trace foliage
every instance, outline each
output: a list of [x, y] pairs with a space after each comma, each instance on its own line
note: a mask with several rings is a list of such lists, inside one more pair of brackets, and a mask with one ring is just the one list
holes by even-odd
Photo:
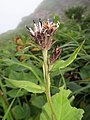
[[72, 7], [68, 9], [65, 13], [67, 17], [71, 19], [75, 19], [75, 20], [80, 22], [83, 16], [84, 10], [85, 12], [85, 7], [79, 6], [74, 6], [76, 7]]
[[90, 13], [88, 13], [83, 19], [81, 23], [81, 26], [84, 31], [85, 28], [85, 32], [90, 32]]
[[[51, 116], [51, 112], [49, 107], [47, 101], [46, 97], [44, 93], [45, 89], [44, 82], [43, 78], [44, 80], [42, 69], [43, 61], [42, 54], [40, 50], [32, 40], [32, 39], [25, 36], [21, 34], [19, 34], [21, 38], [23, 44], [16, 45], [14, 40], [13, 39], [14, 43], [12, 42], [8, 43], [7, 47], [1, 48], [0, 49], [0, 118], [4, 120], [6, 119], [9, 120], [14, 120], [12, 119], [20, 120], [24, 119], [25, 120], [32, 120], [47, 119], [42, 117]], [[67, 116], [67, 118], [71, 120], [71, 118], [73, 114], [79, 118], [76, 119], [80, 119], [82, 116], [83, 110], [76, 108], [83, 108], [85, 112], [84, 115], [83, 120], [89, 120], [90, 116], [90, 110], [89, 112], [90, 106], [90, 72], [90, 28], [89, 15], [87, 15], [83, 18], [81, 18], [81, 22], [76, 22], [76, 20], [68, 19], [70, 20], [65, 21], [65, 23], [60, 22], [60, 27], [58, 31], [57, 31], [55, 35], [56, 43], [54, 43], [50, 51], [49, 50], [49, 54], [53, 53], [54, 49], [57, 45], [62, 49], [62, 53], [59, 59], [54, 63], [53, 67], [50, 68], [51, 72], [50, 76], [51, 78], [51, 91], [52, 97], [53, 107], [55, 107], [56, 116], [61, 115], [57, 112], [59, 111], [61, 114], [61, 109], [64, 105], [65, 107], [64, 112], [63, 111], [64, 116], [63, 117], [68, 114], [69, 109], [73, 113]], [[16, 51], [16, 46], [21, 46], [19, 47], [23, 48], [18, 51]], [[60, 66], [65, 66], [65, 68], [61, 69], [55, 69]], [[55, 21], [59, 20], [59, 17], [55, 17]], [[84, 45], [80, 44], [85, 40], [86, 41], [82, 44]], [[64, 85], [65, 89], [60, 86]], [[75, 96], [74, 101], [73, 100], [73, 96]], [[30, 84], [29, 88], [26, 87]], [[59, 110], [59, 107], [56, 106], [61, 106]], [[67, 64], [62, 64], [62, 63], [66, 63]], [[66, 109], [68, 111], [66, 112], [65, 112]], [[24, 85], [27, 84], [27, 86]], [[74, 112], [72, 111], [75, 110]]]
[[[83, 110], [78, 109], [78, 110], [70, 105], [71, 99], [73, 99], [73, 95], [68, 101], [68, 98], [71, 92], [70, 90], [66, 90], [62, 88], [64, 87], [61, 87], [60, 90], [60, 92], [56, 94], [53, 96], [52, 95], [52, 99], [54, 110], [56, 115], [56, 119], [59, 120], [67, 120], [65, 119], [70, 120], [72, 119], [73, 120], [81, 120], [82, 116]], [[50, 109], [47, 102], [43, 107], [43, 110], [40, 117], [40, 120], [52, 120], [52, 118]]]

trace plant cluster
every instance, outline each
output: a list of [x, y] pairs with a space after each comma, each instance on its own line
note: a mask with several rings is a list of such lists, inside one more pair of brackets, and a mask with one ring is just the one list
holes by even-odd
[[[51, 20], [43, 21], [40, 18], [38, 24], [33, 20], [34, 26], [34, 30], [30, 27], [26, 26], [27, 29], [32, 37], [19, 36], [14, 40], [15, 44], [13, 43], [5, 48], [0, 50], [0, 108], [0, 118], [3, 120], [7, 119], [8, 120], [62, 120], [66, 119], [71, 120], [89, 120], [90, 116], [89, 111], [90, 106], [89, 102], [90, 98], [89, 99], [90, 94], [89, 93], [90, 85], [89, 81], [90, 75], [90, 54], [89, 56], [90, 50], [90, 45], [89, 22], [87, 22], [87, 25], [83, 23], [89, 21], [89, 17], [81, 18], [82, 24], [78, 21], [73, 19], [69, 20], [64, 23], [60, 22], [59, 16], [55, 16], [55, 20]], [[88, 29], [86, 26], [88, 25]]]

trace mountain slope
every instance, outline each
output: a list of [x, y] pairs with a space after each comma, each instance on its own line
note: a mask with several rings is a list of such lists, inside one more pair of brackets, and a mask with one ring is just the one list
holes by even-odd
[[64, 16], [64, 11], [69, 7], [75, 5], [81, 5], [89, 7], [90, 3], [90, 1], [88, 0], [44, 0], [38, 7], [34, 12], [34, 13], [26, 17], [22, 18], [22, 22], [19, 24], [17, 28], [21, 27], [23, 25], [24, 26], [26, 24], [31, 24], [29, 23], [33, 20], [31, 19], [35, 19], [41, 17], [42, 19], [47, 18], [54, 15], [60, 15], [62, 20]]
[[0, 36], [1, 39], [12, 39], [10, 38], [19, 34], [17, 33], [21, 33], [23, 32], [24, 34], [25, 30], [25, 25], [29, 25], [32, 24], [33, 19], [37, 19], [40, 18], [44, 19], [45, 17], [45, 19], [49, 17], [51, 17], [55, 15], [60, 15], [60, 16], [63, 21], [64, 16], [64, 12], [69, 6], [78, 5], [83, 5], [88, 7], [86, 8], [89, 8], [90, 2], [90, 0], [43, 0], [43, 1], [37, 8], [32, 15], [31, 13], [30, 15], [23, 18], [22, 17], [22, 21], [20, 22], [15, 30], [9, 31], [1, 35]]

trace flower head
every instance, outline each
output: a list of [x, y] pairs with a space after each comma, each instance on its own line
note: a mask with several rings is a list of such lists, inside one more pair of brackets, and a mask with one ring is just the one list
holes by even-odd
[[54, 50], [54, 51], [50, 59], [50, 63], [53, 64], [55, 61], [56, 63], [56, 60], [60, 57], [62, 50], [61, 48], [57, 46]]
[[27, 26], [26, 27], [29, 31], [31, 36], [33, 37], [35, 41], [42, 49], [46, 49], [49, 50], [50, 49], [52, 44], [52, 39], [53, 41], [52, 37], [57, 29], [59, 28], [59, 22], [55, 24], [54, 21], [50, 21], [49, 18], [46, 22], [42, 22], [42, 21], [40, 18], [38, 23], [37, 23], [33, 20], [34, 25], [34, 29], [32, 31], [32, 28]]

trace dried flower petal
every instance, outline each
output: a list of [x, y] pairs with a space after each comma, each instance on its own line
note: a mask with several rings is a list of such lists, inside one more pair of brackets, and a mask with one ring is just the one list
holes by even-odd
[[29, 27], [26, 26], [26, 27], [29, 31], [31, 35], [34, 39], [37, 44], [43, 49], [45, 49], [49, 50], [51, 48], [52, 42], [52, 37], [57, 29], [58, 29], [59, 25], [59, 23], [55, 24], [54, 21], [50, 21], [48, 18], [47, 22], [42, 22], [42, 21], [39, 17], [39, 22], [37, 25], [36, 23], [33, 19], [34, 27], [34, 31]]
[[21, 37], [17, 37], [15, 40], [16, 44], [19, 45], [23, 45], [23, 42]]

